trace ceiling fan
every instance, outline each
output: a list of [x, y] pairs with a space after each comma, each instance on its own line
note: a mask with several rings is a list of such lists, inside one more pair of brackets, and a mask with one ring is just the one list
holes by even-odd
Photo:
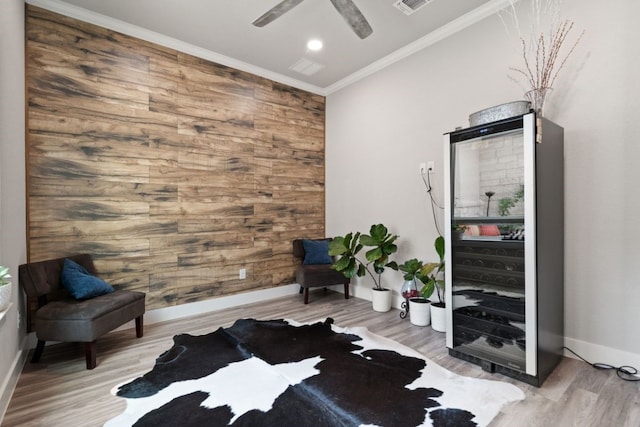
[[[372, 33], [371, 27], [362, 13], [352, 0], [330, 0], [336, 9], [343, 17], [352, 29], [360, 39], [364, 39]], [[283, 0], [275, 6], [251, 23], [255, 26], [263, 27], [281, 16], [299, 4], [304, 0]]]

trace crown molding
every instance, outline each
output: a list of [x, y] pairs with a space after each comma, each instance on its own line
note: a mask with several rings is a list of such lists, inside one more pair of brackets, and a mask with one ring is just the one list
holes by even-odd
[[327, 96], [428, 47], [520, 1], [521, 0], [492, 0], [413, 42], [380, 59], [331, 85], [324, 87], [317, 86], [217, 53], [141, 27], [72, 5], [60, 0], [24, 0], [28, 4], [99, 26], [201, 58], [243, 71], [322, 96]]
[[343, 79], [325, 88], [325, 96], [344, 88], [366, 77], [391, 65], [428, 47], [490, 16], [495, 14], [506, 7], [510, 7], [521, 0], [491, 0], [485, 4], [467, 13], [421, 38], [409, 44], [378, 60]]
[[319, 95], [325, 96], [326, 91], [322, 88], [265, 69], [179, 40], [120, 20], [116, 19], [58, 0], [25, 0], [26, 3], [35, 6], [79, 20], [115, 31], [204, 59], [252, 74]]

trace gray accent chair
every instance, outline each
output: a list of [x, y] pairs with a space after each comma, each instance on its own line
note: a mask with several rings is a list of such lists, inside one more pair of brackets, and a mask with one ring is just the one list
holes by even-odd
[[[344, 291], [345, 299], [349, 299], [349, 289], [350, 279], [345, 277], [343, 274], [331, 268], [331, 264], [301, 264], [296, 267], [296, 281], [301, 286], [300, 293], [304, 292], [304, 304], [308, 304], [309, 300], [309, 288], [314, 287], [323, 287], [340, 284], [344, 285]], [[303, 262], [305, 257], [305, 251], [302, 239], [295, 239], [293, 242], [293, 254]], [[331, 240], [329, 239], [309, 239], [312, 240]]]
[[[71, 297], [61, 283], [61, 273], [65, 258], [56, 259], [19, 265], [19, 283], [30, 299], [38, 299], [38, 308], [33, 317], [33, 321], [28, 324], [29, 331], [34, 330], [38, 340], [37, 346], [31, 361], [35, 363], [39, 361], [47, 341], [84, 343], [87, 369], [94, 369], [96, 365], [96, 340], [103, 335], [124, 324], [135, 319], [137, 338], [143, 337], [143, 315], [145, 311], [145, 293], [136, 291], [120, 290], [85, 300], [77, 300]], [[66, 257], [82, 266], [92, 275], [98, 275], [91, 256], [87, 254]]]

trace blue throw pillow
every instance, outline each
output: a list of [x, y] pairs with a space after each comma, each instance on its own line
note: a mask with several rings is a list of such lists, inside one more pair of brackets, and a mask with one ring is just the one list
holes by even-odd
[[110, 285], [103, 280], [90, 274], [84, 267], [69, 259], [65, 259], [61, 275], [62, 286], [76, 299], [87, 299], [115, 291]]
[[302, 263], [306, 265], [323, 264], [333, 264], [333, 260], [331, 256], [329, 256], [329, 249], [327, 240], [310, 240], [304, 239], [302, 241], [305, 253], [305, 257]]

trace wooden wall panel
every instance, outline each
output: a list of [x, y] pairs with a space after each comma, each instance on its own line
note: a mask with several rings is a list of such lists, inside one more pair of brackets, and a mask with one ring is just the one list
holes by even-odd
[[[115, 287], [145, 291], [151, 309], [293, 283], [296, 261], [291, 253], [291, 241], [296, 237], [324, 237], [324, 164], [325, 98], [35, 7], [27, 5], [28, 153], [28, 249], [31, 262], [82, 252], [94, 253], [97, 268]], [[238, 280], [238, 269], [246, 268], [247, 279]]]

